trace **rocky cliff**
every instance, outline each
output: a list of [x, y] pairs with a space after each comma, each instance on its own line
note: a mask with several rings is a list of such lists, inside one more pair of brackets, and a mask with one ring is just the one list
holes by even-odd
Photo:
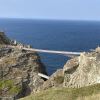
[[54, 87], [63, 87], [78, 88], [82, 87], [96, 84], [100, 83], [100, 47], [97, 48], [91, 52], [85, 52], [80, 54], [82, 55], [73, 58], [67, 61], [63, 68], [64, 69], [59, 69], [52, 75], [51, 75], [50, 79], [43, 83], [45, 84], [41, 85], [43, 86], [39, 88], [39, 90], [43, 90]]
[[[31, 93], [31, 91], [35, 91], [38, 87], [39, 86], [41, 86], [43, 84], [44, 80], [39, 77], [38, 74], [39, 72], [42, 73], [46, 74], [45, 66], [43, 64], [40, 59], [39, 55], [35, 52], [26, 51], [21, 49], [15, 49], [7, 48], [6, 46], [6, 48], [2, 46], [0, 49], [0, 97], [10, 97], [10, 96], [12, 97], [19, 98], [27, 95]], [[3, 34], [1, 35], [0, 33], [0, 44], [9, 44], [9, 39]]]
[[63, 69], [64, 75], [64, 86], [71, 87], [75, 87], [77, 88], [91, 85], [95, 84], [100, 83], [100, 47], [96, 48], [93, 52], [87, 53], [83, 53], [78, 57], [76, 57], [68, 61], [65, 65]]

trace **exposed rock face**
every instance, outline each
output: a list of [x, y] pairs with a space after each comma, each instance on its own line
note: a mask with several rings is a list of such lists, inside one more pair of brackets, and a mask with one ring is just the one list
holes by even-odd
[[97, 48], [94, 52], [88, 53], [83, 53], [78, 57], [76, 57], [68, 61], [65, 65], [63, 69], [64, 75], [64, 86], [71, 87], [75, 87], [77, 88], [86, 86], [98, 83], [100, 83], [100, 48]]
[[19, 49], [3, 48], [3, 46], [0, 50], [0, 96], [9, 96], [7, 97], [11, 96], [11, 97], [15, 96], [17, 98], [24, 96], [25, 96], [31, 93], [31, 91], [35, 91], [37, 88], [43, 84], [44, 80], [39, 77], [38, 74], [39, 72], [42, 73], [46, 74], [46, 71], [44, 66], [41, 62], [39, 55], [35, 52], [32, 52]]

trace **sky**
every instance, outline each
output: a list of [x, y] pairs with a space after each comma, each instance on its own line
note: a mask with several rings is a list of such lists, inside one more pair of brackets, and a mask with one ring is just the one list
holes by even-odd
[[63, 20], [100, 20], [100, 0], [0, 0], [0, 17], [3, 18], [3, 17], [8, 18], [17, 18], [34, 19], [55, 19], [60, 20], [58, 19]]

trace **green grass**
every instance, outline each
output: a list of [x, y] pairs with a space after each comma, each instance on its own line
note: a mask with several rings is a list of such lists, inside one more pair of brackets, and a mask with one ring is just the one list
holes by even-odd
[[[100, 94], [100, 84], [98, 84], [96, 85], [90, 86], [81, 88], [77, 89], [79, 88], [54, 88], [50, 89], [37, 93], [33, 95], [31, 95], [25, 98], [21, 99], [22, 100], [91, 100], [93, 99], [89, 99], [92, 95], [94, 98], [96, 94], [97, 95], [98, 93], [99, 97], [100, 97], [99, 92]], [[83, 98], [88, 98], [88, 99], [81, 99]], [[96, 100], [100, 100], [100, 98], [99, 99], [94, 99]]]
[[14, 94], [18, 93], [21, 89], [20, 86], [16, 86], [14, 85], [14, 81], [12, 80], [0, 80], [0, 89], [1, 93], [4, 89], [6, 89], [7, 87], [9, 96], [10, 94]]
[[13, 86], [9, 91], [10, 94], [16, 94], [20, 92], [21, 90], [22, 89], [18, 86]]

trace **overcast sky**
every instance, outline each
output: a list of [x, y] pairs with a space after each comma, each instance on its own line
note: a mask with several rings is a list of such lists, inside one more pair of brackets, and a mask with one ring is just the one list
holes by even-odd
[[25, 18], [42, 19], [58, 19], [69, 20], [67, 19], [76, 20], [100, 20], [100, 0], [0, 0], [0, 17], [18, 18]]

